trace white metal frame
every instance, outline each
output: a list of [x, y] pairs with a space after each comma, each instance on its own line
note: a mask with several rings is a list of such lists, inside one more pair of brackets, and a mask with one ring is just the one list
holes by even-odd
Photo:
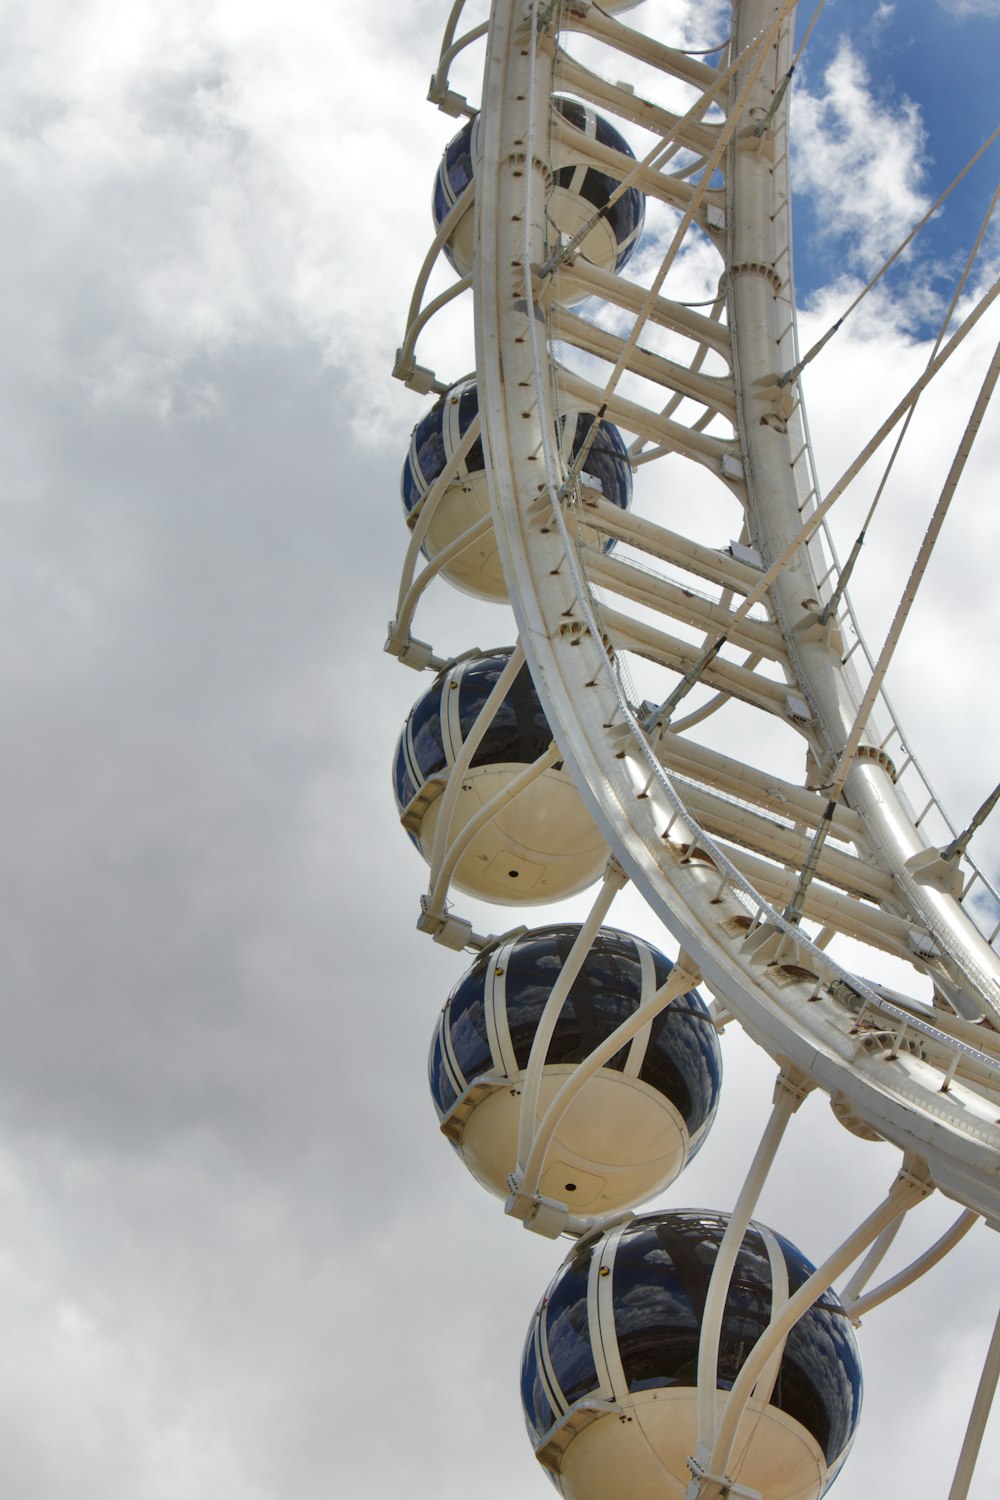
[[[815, 477], [801, 392], [792, 271], [787, 115], [793, 0], [735, 0], [727, 62], [718, 68], [665, 47], [582, 0], [493, 0], [483, 87], [482, 159], [476, 164], [474, 298], [480, 419], [497, 540], [522, 648], [563, 758], [615, 856], [547, 1012], [551, 1023], [621, 880], [631, 879], [682, 947], [672, 982], [650, 1002], [650, 1014], [700, 979], [780, 1065], [775, 1107], [716, 1261], [699, 1362], [699, 1445], [690, 1494], [704, 1500], [727, 1491], [726, 1467], [741, 1408], [797, 1316], [868, 1248], [844, 1295], [855, 1318], [923, 1274], [982, 1217], [1000, 1227], [1000, 1044], [977, 1021], [1000, 1022], [999, 922], [984, 936], [968, 896], [985, 891], [999, 913], [1000, 896], [966, 854], [961, 882], [935, 858], [932, 837], [955, 836], [881, 688], [846, 783], [846, 804], [827, 810], [823, 801], [876, 665], [845, 594], [831, 620], [823, 617], [841, 570], [825, 516], [853, 470], [822, 500]], [[719, 1322], [735, 1255], [783, 1133], [802, 1096], [819, 1086], [851, 1129], [896, 1143], [905, 1166], [886, 1199], [775, 1317], [737, 1382], [716, 1430], [715, 1385]], [[648, 289], [589, 265], [551, 239], [546, 219], [553, 137], [569, 139], [569, 126], [551, 123], [550, 96], [560, 86], [659, 133], [660, 143], [636, 165], [590, 142], [594, 163], [678, 209], [682, 219], [660, 274]], [[558, 415], [571, 403], [606, 416], [631, 434], [636, 465], [678, 452], [712, 472], [743, 509], [738, 541], [719, 551], [582, 490], [560, 447]], [[802, 736], [807, 776], [799, 787], [703, 747], [689, 732], [732, 697], [765, 711]], [[537, 1165], [555, 1121], [604, 1054], [581, 1065], [536, 1127], [537, 1086], [551, 1028], [542, 1028], [527, 1069], [510, 1211], [544, 1234], [590, 1227], [537, 1195]], [[685, 82], [698, 94], [682, 118], [579, 65], [560, 48], [560, 24]], [[952, 1229], [902, 1273], [863, 1293], [904, 1213], [936, 1185], [964, 1206]], [[837, 932], [908, 961], [935, 984], [935, 1009], [890, 993], [841, 966], [825, 949]], [[721, 291], [709, 317], [670, 299], [664, 278], [691, 225], [720, 249]], [[421, 271], [395, 373], [418, 392], [448, 388], [415, 360], [418, 335], [435, 312], [468, 287], [467, 277], [422, 308], [429, 274], [465, 196], [439, 231]], [[445, 662], [409, 633], [418, 600], [443, 559], [414, 578], [423, 515], [416, 522], [388, 647], [410, 666], [440, 668]], [[483, 944], [447, 907], [449, 874], [456, 860], [441, 819], [421, 925], [452, 946]], [[636, 319], [625, 338], [558, 303], [557, 272]], [[999, 1323], [950, 1499], [964, 1497], [1000, 1361]], [[448, 61], [483, 28], [454, 41], [462, 1], [455, 0], [429, 97], [456, 117], [475, 112], [448, 84]], [[636, 702], [626, 667], [631, 654], [655, 662], [673, 686], [658, 709]], [[883, 425], [888, 433], [996, 296], [995, 286]], [[605, 388], [552, 357], [555, 337], [614, 368]], [[641, 346], [639, 334], [656, 326], [684, 336], [692, 348], [686, 365]], [[585, 541], [587, 534], [620, 538], [629, 554], [610, 557]], [[642, 1012], [609, 1040], [610, 1055], [650, 1017]], [[672, 716], [695, 681], [715, 695]], [[809, 852], [829, 811], [831, 842]], [[705, 373], [708, 355], [723, 359], [729, 375]], [[635, 391], [661, 387], [659, 405]]]
[[[561, 750], [616, 856], [727, 1006], [774, 1056], [787, 1058], [816, 1084], [847, 1100], [854, 1115], [874, 1132], [931, 1161], [936, 1183], [987, 1217], [1000, 1218], [996, 1168], [1000, 1131], [986, 1108], [970, 1114], [966, 1097], [940, 1092], [955, 1044], [927, 1018], [917, 1020], [944, 1061], [923, 1080], [857, 1048], [857, 1019], [831, 989], [839, 982], [901, 1026], [913, 1021], [834, 963], [771, 903], [785, 893], [776, 875], [758, 891], [745, 872], [760, 873], [750, 860], [722, 848], [698, 821], [644, 735], [603, 641], [609, 617], [599, 613], [571, 534], [564, 491], [566, 472], [553, 434], [561, 394], [530, 268], [544, 263], [548, 99], [554, 71], [551, 40], [538, 26], [538, 8], [509, 0], [495, 5], [485, 79], [486, 145], [477, 180], [477, 370], [497, 535], [522, 643]], [[778, 384], [794, 357], [794, 315], [789, 283], [787, 216], [772, 209], [787, 198], [784, 168], [753, 134], [753, 120], [766, 118], [791, 56], [787, 28], [745, 68], [759, 72], [745, 89], [744, 132], [734, 131], [727, 172], [727, 266], [739, 441], [719, 475], [730, 489], [742, 490], [753, 536], [767, 563], [787, 552], [801, 530], [808, 493], [800, 493], [795, 458], [805, 450], [797, 387]], [[951, 895], [917, 881], [906, 863], [926, 846], [877, 746], [851, 769], [847, 793], [894, 883], [897, 947], [914, 945], [942, 990], [986, 1015], [1000, 1015], [1000, 962]], [[810, 547], [799, 546], [771, 579], [768, 595], [795, 677], [784, 697], [804, 700], [802, 728], [818, 765], [830, 765], [853, 724], [860, 695], [829, 634], [812, 627], [823, 596]], [[734, 49], [754, 58], [754, 41], [775, 13], [768, 0], [745, 0], [737, 9]], [[752, 940], [734, 942], [732, 922], [744, 912], [751, 918]], [[685, 832], [678, 848], [662, 835], [671, 823]], [[789, 968], [814, 976], [800, 984], [784, 984]], [[893, 928], [872, 909], [864, 916], [872, 927]], [[831, 1018], [840, 1024], [839, 1045], [830, 1043]], [[522, 477], [542, 470], [533, 493]], [[601, 31], [625, 29], [602, 18]], [[703, 438], [694, 457], [707, 458]], [[969, 1062], [990, 1067], [982, 1053]]]

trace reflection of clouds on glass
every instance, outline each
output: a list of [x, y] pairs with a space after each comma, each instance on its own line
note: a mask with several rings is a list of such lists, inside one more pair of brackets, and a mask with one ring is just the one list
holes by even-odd
[[[775, 1393], [775, 1403], [806, 1426], [823, 1449], [828, 1465], [833, 1465], [851, 1444], [860, 1414], [862, 1385], [860, 1361], [853, 1332], [835, 1292], [829, 1288], [789, 1335], [778, 1388]], [[794, 1293], [814, 1271], [814, 1265], [783, 1236], [776, 1235], [789, 1269], [790, 1293]]]
[[556, 1415], [549, 1403], [544, 1391], [539, 1373], [535, 1334], [537, 1315], [532, 1321], [522, 1358], [521, 1377], [521, 1396], [526, 1425], [534, 1442], [556, 1421]]
[[781, 1399], [775, 1402], [810, 1430], [823, 1450], [828, 1464], [833, 1464], [850, 1443], [860, 1414], [862, 1379], [857, 1349], [846, 1316], [817, 1305], [802, 1319], [789, 1336], [783, 1361]]
[[[587, 1055], [637, 1010], [642, 998], [642, 968], [637, 940], [627, 933], [601, 928], [562, 1008], [547, 1053], [551, 1063], [577, 1062]], [[699, 1134], [716, 1109], [721, 1082], [721, 1050], [702, 1001], [694, 992], [673, 1003], [652, 1024], [639, 1077], [665, 1095], [681, 1114], [691, 1135]], [[519, 938], [505, 959], [504, 989], [507, 1024], [518, 1067], [526, 1066], [541, 1014], [579, 930], [573, 923], [536, 929]], [[473, 971], [481, 997], [474, 1014], [458, 1030], [457, 1046], [469, 1045], [468, 1067], [458, 1058], [469, 1079], [490, 1064], [488, 1049], [484, 1060], [475, 1040], [486, 1039], [482, 995], [487, 966], [480, 960], [479, 969]], [[671, 969], [663, 955], [651, 948], [657, 984], [662, 983]], [[604, 1066], [621, 1071], [629, 1055], [627, 1045]]]
[[[650, 1216], [624, 1232], [616, 1261], [614, 1310], [620, 1349], [631, 1389], [676, 1382], [694, 1385], [697, 1376], [689, 1342], [698, 1322], [727, 1217], [696, 1211]], [[852, 1441], [860, 1411], [861, 1371], [853, 1333], [834, 1293], [828, 1291], [789, 1335], [772, 1403], [802, 1424], [814, 1436], [832, 1467]], [[752, 1224], [738, 1256], [723, 1317], [718, 1374], [720, 1387], [731, 1387], [755, 1343], [771, 1321], [771, 1263], [760, 1230]], [[815, 1268], [789, 1241], [777, 1236], [787, 1260], [791, 1291], [802, 1285]]]
[[448, 1112], [456, 1100], [457, 1095], [445, 1067], [442, 1045], [441, 1024], [440, 1020], [434, 1036], [428, 1063], [428, 1068], [431, 1091], [438, 1118], [442, 1119]]
[[669, 1329], [682, 1326], [696, 1326], [693, 1311], [678, 1277], [672, 1286], [634, 1285], [620, 1295], [616, 1292], [614, 1300], [615, 1323], [619, 1338], [632, 1332], [640, 1331], [651, 1335], [654, 1328], [660, 1326]]
[[[710, 1025], [690, 1009], [670, 1007], [653, 1025], [650, 1042], [640, 1076], [669, 1093], [680, 1109], [690, 1130], [695, 1131], [715, 1108], [721, 1079], [721, 1069], [718, 1051]], [[682, 1094], [672, 1085], [674, 1075], [682, 1084]]]
[[[644, 1216], [622, 1232], [614, 1261], [612, 1307], [618, 1348], [630, 1392], [673, 1385], [696, 1385], [698, 1330], [709, 1282], [728, 1216], [695, 1210]], [[828, 1292], [799, 1322], [788, 1337], [771, 1403], [810, 1431], [833, 1470], [852, 1442], [860, 1411], [862, 1385], [860, 1365], [853, 1332], [835, 1294]], [[549, 1357], [567, 1406], [598, 1390], [587, 1301], [589, 1270], [604, 1241], [598, 1239], [576, 1249], [555, 1279], [542, 1306]], [[751, 1226], [738, 1257], [723, 1319], [718, 1377], [720, 1388], [731, 1387], [758, 1337], [765, 1331], [771, 1317], [771, 1270], [765, 1243], [757, 1226]], [[522, 1374], [522, 1399], [536, 1435], [553, 1419], [541, 1386], [528, 1342]], [[813, 1271], [810, 1261], [779, 1235], [793, 1292]]]
[[597, 1389], [598, 1381], [590, 1341], [585, 1290], [583, 1296], [563, 1305], [550, 1305], [547, 1310], [545, 1322], [548, 1353], [557, 1382], [568, 1405]]
[[622, 1365], [630, 1391], [694, 1382], [697, 1355], [698, 1325], [696, 1316], [679, 1278], [672, 1274], [659, 1285], [634, 1285], [614, 1300], [615, 1326]]
[[493, 1063], [486, 1024], [484, 1003], [481, 988], [471, 980], [457, 992], [449, 1009], [448, 1018], [450, 1041], [458, 1065], [466, 1079], [470, 1081], [493, 1067]]
[[674, 1002], [653, 1022], [649, 1042], [640, 1077], [665, 1093], [679, 1109], [693, 1135], [715, 1111], [721, 1085], [721, 1054], [716, 1034], [698, 997], [692, 993]]
[[587, 1245], [574, 1250], [551, 1284], [536, 1314], [536, 1320], [542, 1321], [548, 1355], [557, 1384], [556, 1397], [560, 1393], [568, 1406], [597, 1390], [598, 1382], [591, 1345], [587, 1305], [588, 1276], [593, 1246]]
[[[634, 938], [610, 929], [602, 929], [588, 954], [560, 1014], [547, 1054], [551, 1062], [578, 1061], [635, 1010], [640, 996], [639, 969]], [[574, 924], [533, 930], [518, 940], [507, 961], [506, 1002], [508, 1024], [519, 1066], [525, 1066], [541, 1012], [564, 965], [578, 931]], [[621, 1067], [625, 1060], [623, 1055], [611, 1065]]]

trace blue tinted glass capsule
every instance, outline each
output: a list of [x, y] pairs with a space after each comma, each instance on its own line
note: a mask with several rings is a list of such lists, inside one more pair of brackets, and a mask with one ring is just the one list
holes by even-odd
[[[670, 1003], [589, 1080], [559, 1128], [542, 1165], [540, 1191], [579, 1215], [615, 1212], [662, 1192], [700, 1148], [715, 1115], [721, 1087], [721, 1054], [717, 1035], [702, 999], [693, 990]], [[442, 1126], [475, 1177], [497, 1195], [508, 1195], [507, 1177], [515, 1169], [520, 1089], [546, 1004], [580, 930], [576, 923], [536, 929], [485, 949], [453, 991], [439, 1020], [431, 1052], [431, 1091]], [[577, 1066], [666, 983], [673, 965], [657, 948], [627, 933], [603, 927], [591, 947], [556, 1020], [542, 1075], [541, 1108], [551, 1099]], [[447, 1059], [449, 1091], [440, 1086], [439, 1055]]]
[[[482, 736], [447, 805], [443, 793], [464, 744], [509, 660], [509, 652], [474, 655], [447, 668], [413, 707], [402, 730], [393, 761], [393, 789], [402, 824], [429, 862], [441, 806], [449, 806], [449, 844], [459, 837], [466, 824], [552, 746], [552, 733], [526, 666], [518, 672]], [[607, 847], [563, 765], [559, 762], [545, 769], [483, 824], [459, 859], [451, 881], [456, 888], [501, 904], [554, 901], [585, 888], [599, 876], [607, 860]]]
[[[582, 242], [581, 254], [608, 270], [621, 271], [632, 257], [644, 227], [646, 196], [638, 189], [630, 186], [617, 200]], [[555, 186], [566, 196], [565, 218], [567, 222], [574, 209], [581, 226], [598, 211], [603, 210], [619, 185], [620, 179], [587, 163], [583, 145], [577, 150], [563, 142], [556, 158]], [[556, 97], [553, 102], [558, 115], [586, 137], [634, 162], [634, 154], [625, 139], [612, 123], [589, 106], [574, 100]], [[575, 233], [576, 229], [560, 223], [561, 231]]]
[[[545, 1429], [546, 1408], [525, 1404], [526, 1421], [540, 1460], [555, 1473], [559, 1490], [570, 1500], [605, 1500], [609, 1475], [614, 1493], [659, 1494], [665, 1468], [683, 1490], [691, 1475], [686, 1462], [697, 1443], [697, 1368], [702, 1319], [711, 1275], [729, 1216], [698, 1209], [651, 1214], [580, 1242], [553, 1281], [536, 1312], [526, 1345], [548, 1350], [548, 1407], [559, 1415]], [[849, 1451], [860, 1416], [862, 1385], [860, 1361], [850, 1321], [834, 1291], [827, 1289], [789, 1332], [769, 1388], [757, 1390], [741, 1421], [733, 1453], [739, 1456], [729, 1477], [767, 1497], [818, 1500], [833, 1481]], [[751, 1224], [739, 1251], [723, 1313], [717, 1371], [718, 1411], [754, 1346], [771, 1321], [775, 1295], [781, 1303], [806, 1281], [815, 1268], [793, 1244], [762, 1225]], [[583, 1419], [594, 1400], [609, 1410], [597, 1424]], [[583, 1336], [590, 1358], [578, 1347]]]
[[[552, 153], [553, 181], [546, 210], [552, 233], [551, 249], [556, 249], [559, 237], [570, 238], [587, 227], [578, 249], [583, 258], [609, 271], [620, 271], [628, 263], [641, 237], [645, 218], [645, 194], [631, 185], [609, 208], [609, 201], [636, 157], [619, 129], [589, 105], [573, 99], [554, 97], [552, 103], [554, 119], [571, 128], [553, 130]], [[438, 230], [474, 180], [480, 153], [481, 116], [466, 123], [445, 149], [434, 183], [432, 207], [435, 226]], [[453, 226], [444, 245], [445, 254], [461, 276], [471, 273], [473, 260], [473, 218], [471, 202]], [[612, 151], [622, 160], [617, 176], [587, 143]], [[570, 280], [565, 283], [560, 300], [579, 300]]]
[[[403, 505], [410, 524], [420, 523], [423, 529], [422, 552], [432, 560], [492, 514], [482, 441], [476, 436], [464, 457], [455, 458], [479, 413], [478, 389], [474, 381], [464, 381], [444, 394], [414, 427], [399, 483]], [[616, 426], [604, 419], [592, 435], [595, 417], [572, 408], [560, 414], [556, 431], [567, 468], [585, 450], [580, 483], [622, 510], [629, 507], [632, 497], [632, 470], [625, 442]], [[443, 566], [441, 575], [462, 591], [487, 599], [506, 600], [507, 589], [491, 523]], [[448, 468], [449, 476], [442, 491], [431, 498], [432, 512], [422, 518], [423, 501]], [[610, 550], [614, 539], [601, 538], [588, 526], [583, 539]]]

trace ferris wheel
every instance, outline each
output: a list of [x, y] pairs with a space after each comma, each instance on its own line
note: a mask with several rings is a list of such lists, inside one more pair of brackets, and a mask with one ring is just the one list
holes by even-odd
[[[443, 1133], [474, 1177], [528, 1228], [569, 1247], [525, 1334], [520, 1392], [537, 1459], [566, 1499], [817, 1500], [846, 1461], [860, 1416], [859, 1316], [916, 1281], [979, 1222], [1000, 1226], [1000, 899], [969, 849], [997, 794], [961, 829], [942, 810], [885, 692], [885, 675], [1000, 373], [998, 350], [976, 396], [881, 650], [869, 649], [846, 589], [865, 535], [842, 562], [828, 520], [854, 476], [903, 432], [928, 384], [965, 348], [1000, 290], [950, 306], [931, 360], [834, 486], [819, 489], [799, 378], [832, 331], [806, 352], [799, 347], [792, 270], [788, 89], [797, 58], [793, 0], [734, 0], [728, 37], [702, 53], [681, 52], [642, 28], [642, 5], [582, 0], [493, 0], [489, 21], [460, 32], [463, 0], [449, 14], [429, 97], [458, 124], [433, 183], [434, 226], [393, 373], [426, 400], [404, 457], [401, 491], [410, 537], [386, 649], [428, 678], [396, 743], [392, 777], [402, 825], [430, 868], [417, 926], [466, 961], [432, 1035], [429, 1084]], [[754, 1213], [798, 1105], [820, 1090], [846, 1132], [896, 1148], [896, 1174], [817, 1266]], [[774, 1105], [741, 1187], [713, 1210], [640, 1210], [675, 1181], [709, 1134], [724, 1082], [720, 1030], [738, 1024], [775, 1062]], [[427, 589], [440, 584], [511, 608], [514, 624], [503, 646], [450, 657], [419, 637], [416, 619]], [[462, 912], [462, 894], [511, 909], [561, 900], [594, 888], [586, 920], [481, 934]], [[880, 1283], [878, 1269], [907, 1214], [935, 1191], [954, 1202], [952, 1227], [904, 1270]], [[475, 323], [475, 371], [439, 371], [421, 361], [426, 330], [461, 307]], [[1000, 1367], [998, 1320], [949, 1497], [966, 1497]], [[630, 884], [676, 945], [672, 960], [649, 938], [614, 926], [614, 901]], [[485, 39], [481, 97], [472, 103], [450, 86], [453, 60]]]

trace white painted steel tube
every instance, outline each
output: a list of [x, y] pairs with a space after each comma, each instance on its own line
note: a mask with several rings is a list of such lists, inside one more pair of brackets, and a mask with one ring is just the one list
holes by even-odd
[[979, 1215], [970, 1210], [965, 1210], [945, 1233], [923, 1254], [902, 1271], [865, 1295], [859, 1296], [851, 1300], [845, 1295], [842, 1299], [850, 1316], [856, 1321], [866, 1313], [907, 1287], [935, 1265], [968, 1233], [979, 1220]]
[[671, 1003], [691, 990], [698, 981], [698, 976], [686, 969], [678, 961], [665, 984], [645, 1003], [641, 1005], [580, 1063], [556, 1094], [538, 1125], [524, 1164], [520, 1185], [524, 1193], [531, 1194], [537, 1191], [545, 1153], [562, 1119], [589, 1079], [640, 1031]]
[[[907, 1173], [897, 1177], [884, 1201], [803, 1284], [753, 1347], [728, 1396], [708, 1466], [712, 1474], [722, 1474], [730, 1460], [740, 1420], [755, 1385], [774, 1348], [839, 1275], [867, 1248], [897, 1215], [927, 1195], [927, 1184], [916, 1180]], [[717, 1489], [703, 1492], [703, 1500], [721, 1492]]]
[[699, 1339], [697, 1384], [698, 1388], [698, 1457], [706, 1459], [715, 1443], [717, 1371], [723, 1313], [738, 1253], [761, 1192], [791, 1117], [801, 1101], [802, 1096], [783, 1086], [779, 1077], [773, 1108], [727, 1226], [712, 1270]]
[[401, 579], [397, 605], [397, 623], [404, 617], [407, 599], [412, 591], [411, 584], [419, 552], [434, 515], [447, 488], [480, 435], [481, 420], [477, 413], [441, 473], [433, 482], [424, 495], [411, 531], [410, 539], [401, 572]]
[[600, 890], [585, 921], [581, 926], [543, 1009], [532, 1045], [522, 1087], [518, 1124], [517, 1159], [519, 1174], [524, 1175], [536, 1132], [536, 1120], [542, 1073], [551, 1040], [563, 1006], [615, 897], [627, 881], [618, 863], [611, 861], [605, 872]]
[[985, 1429], [1000, 1375], [1000, 1313], [997, 1319], [974, 1402], [960, 1456], [948, 1500], [967, 1500], [969, 1490]]
[[440, 914], [452, 876], [462, 855], [485, 825], [503, 808], [555, 764], [561, 756], [557, 746], [553, 745], [485, 804], [479, 810], [469, 821], [450, 847], [435, 877], [428, 899], [428, 913]]
[[841, 1300], [851, 1315], [855, 1316], [854, 1305], [889, 1250], [903, 1223], [904, 1215], [900, 1214], [880, 1235], [840, 1294]]
[[446, 849], [455, 805], [461, 783], [474, 755], [524, 663], [524, 653], [517, 643], [487, 698], [449, 770], [435, 828], [430, 861], [431, 879], [436, 885]]

